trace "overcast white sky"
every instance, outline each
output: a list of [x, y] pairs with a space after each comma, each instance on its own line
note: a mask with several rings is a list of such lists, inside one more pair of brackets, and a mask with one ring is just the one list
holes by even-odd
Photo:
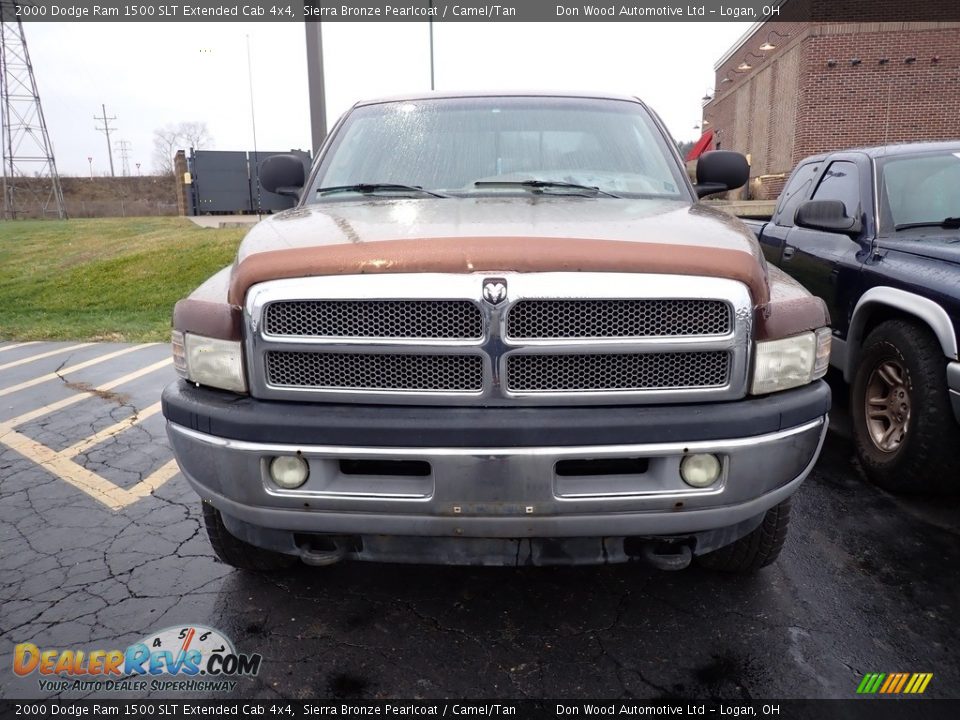
[[[140, 161], [144, 174], [152, 167], [153, 130], [166, 124], [194, 120], [206, 122], [219, 150], [245, 150], [253, 148], [246, 38], [249, 34], [252, 51], [257, 143], [261, 152], [310, 147], [305, 31], [302, 23], [25, 23], [29, 48], [61, 175], [87, 175], [89, 155], [95, 175], [108, 172], [106, 142], [93, 117], [104, 102], [117, 130], [111, 137], [131, 143], [130, 170]], [[457, 23], [435, 23], [435, 69], [437, 90], [511, 89], [596, 90], [640, 96], [660, 114], [677, 140], [697, 138], [702, 96], [713, 87], [713, 65], [747, 29], [750, 23]], [[428, 23], [335, 23], [323, 24], [329, 124], [358, 99], [429, 89]], [[114, 152], [114, 162], [120, 175], [119, 155]]]

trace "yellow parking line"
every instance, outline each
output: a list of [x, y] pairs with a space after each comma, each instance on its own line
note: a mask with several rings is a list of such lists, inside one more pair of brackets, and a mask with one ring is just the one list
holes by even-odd
[[140, 423], [160, 411], [162, 403], [158, 402], [137, 412], [133, 415], [63, 450], [57, 454], [63, 457], [72, 458], [87, 451], [106, 440]]
[[53, 373], [49, 373], [42, 376], [7, 387], [0, 390], [0, 396], [2, 396], [35, 386], [36, 385], [86, 368], [129, 353], [144, 348], [156, 345], [156, 343], [150, 343], [132, 346], [67, 367]]
[[118, 486], [40, 443], [13, 430], [4, 436], [3, 442], [9, 448], [23, 455], [74, 487], [84, 492], [112, 510], [119, 510], [150, 494], [179, 472], [175, 459], [169, 461], [129, 490]]
[[124, 507], [149, 494], [173, 477], [179, 472], [179, 468], [175, 460], [170, 460], [145, 479], [125, 492]]
[[0, 347], [0, 353], [5, 351], [37, 344], [40, 342], [38, 341], [30, 341], [28, 342], [14, 343], [6, 346]]
[[122, 509], [151, 493], [177, 474], [179, 470], [175, 460], [170, 460], [129, 490], [118, 486], [75, 462], [69, 458], [160, 411], [160, 403], [155, 403], [131, 418], [116, 424], [62, 451], [57, 452], [15, 430], [16, 427], [36, 418], [67, 407], [84, 399], [94, 396], [96, 391], [107, 391], [155, 371], [171, 363], [171, 357], [160, 361], [103, 384], [89, 392], [82, 392], [21, 415], [13, 419], [0, 424], [0, 442], [56, 475], [61, 479], [115, 511]]
[[108, 391], [159, 369], [173, 362], [169, 357], [160, 361], [103, 384], [89, 392], [82, 392], [25, 413], [10, 420], [0, 423], [0, 442], [4, 440], [4, 435], [18, 426], [37, 418], [59, 410], [93, 396], [96, 391]]
[[77, 350], [91, 345], [94, 343], [83, 343], [75, 345], [67, 346], [19, 360], [0, 365], [0, 371], [10, 368], [30, 363], [31, 362], [67, 352]]
[[21, 454], [55, 474], [64, 481], [90, 495], [111, 509], [117, 510], [124, 506], [123, 499], [124, 489], [67, 459], [58, 456], [56, 452], [26, 436], [12, 430], [4, 436], [3, 441], [9, 448]]

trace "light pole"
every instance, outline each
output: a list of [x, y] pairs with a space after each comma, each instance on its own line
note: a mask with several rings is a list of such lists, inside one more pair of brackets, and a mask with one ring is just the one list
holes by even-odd
[[326, 120], [325, 87], [322, 40], [321, 22], [305, 22], [307, 50], [307, 69], [310, 106], [312, 151], [314, 155], [322, 145], [327, 133]]
[[433, 21], [433, 0], [429, 0], [429, 39], [430, 61], [430, 90], [435, 91], [434, 62], [434, 44]]

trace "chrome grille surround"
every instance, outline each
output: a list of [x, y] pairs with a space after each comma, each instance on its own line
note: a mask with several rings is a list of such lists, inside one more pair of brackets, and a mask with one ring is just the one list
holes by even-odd
[[[490, 273], [466, 274], [382, 274], [285, 279], [260, 283], [249, 290], [245, 307], [247, 373], [252, 396], [266, 399], [393, 404], [486, 405], [652, 404], [733, 400], [746, 395], [752, 332], [752, 303], [746, 286], [736, 281], [708, 277], [615, 273]], [[335, 328], [344, 335], [323, 335], [332, 325], [316, 325], [317, 335], [277, 335], [268, 321], [271, 305], [323, 303], [352, 318]], [[476, 307], [482, 318], [480, 337], [452, 337], [457, 327], [471, 326], [443, 321], [440, 331], [429, 324], [425, 308], [459, 308]], [[480, 299], [483, 280], [491, 276], [506, 279], [507, 299], [495, 306]], [[613, 335], [617, 313], [636, 318], [629, 335]], [[575, 337], [511, 337], [508, 328], [546, 335], [577, 333]], [[386, 319], [353, 314], [362, 302], [361, 312], [387, 306]], [[363, 325], [395, 336], [350, 335]], [[413, 308], [415, 321], [404, 320], [400, 308]], [[512, 311], [525, 313], [524, 325], [511, 321]], [[321, 368], [327, 375], [310, 375], [304, 368]], [[295, 361], [284, 368], [276, 358]], [[433, 337], [413, 336], [433, 332]]]

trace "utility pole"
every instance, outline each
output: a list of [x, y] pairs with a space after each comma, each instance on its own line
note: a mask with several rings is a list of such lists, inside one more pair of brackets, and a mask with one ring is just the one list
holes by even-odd
[[126, 177], [130, 175], [129, 160], [131, 145], [129, 141], [121, 139], [116, 142], [118, 152], [120, 156], [121, 160], [122, 175]]
[[110, 133], [111, 129], [109, 124], [111, 120], [115, 120], [117, 116], [109, 117], [109, 119], [106, 115], [105, 105], [102, 104], [103, 117], [94, 116], [94, 119], [103, 122], [103, 127], [96, 127], [95, 129], [101, 132], [105, 133], [107, 146], [111, 177], [115, 177], [115, 173], [112, 156], [112, 148], [110, 140]]

